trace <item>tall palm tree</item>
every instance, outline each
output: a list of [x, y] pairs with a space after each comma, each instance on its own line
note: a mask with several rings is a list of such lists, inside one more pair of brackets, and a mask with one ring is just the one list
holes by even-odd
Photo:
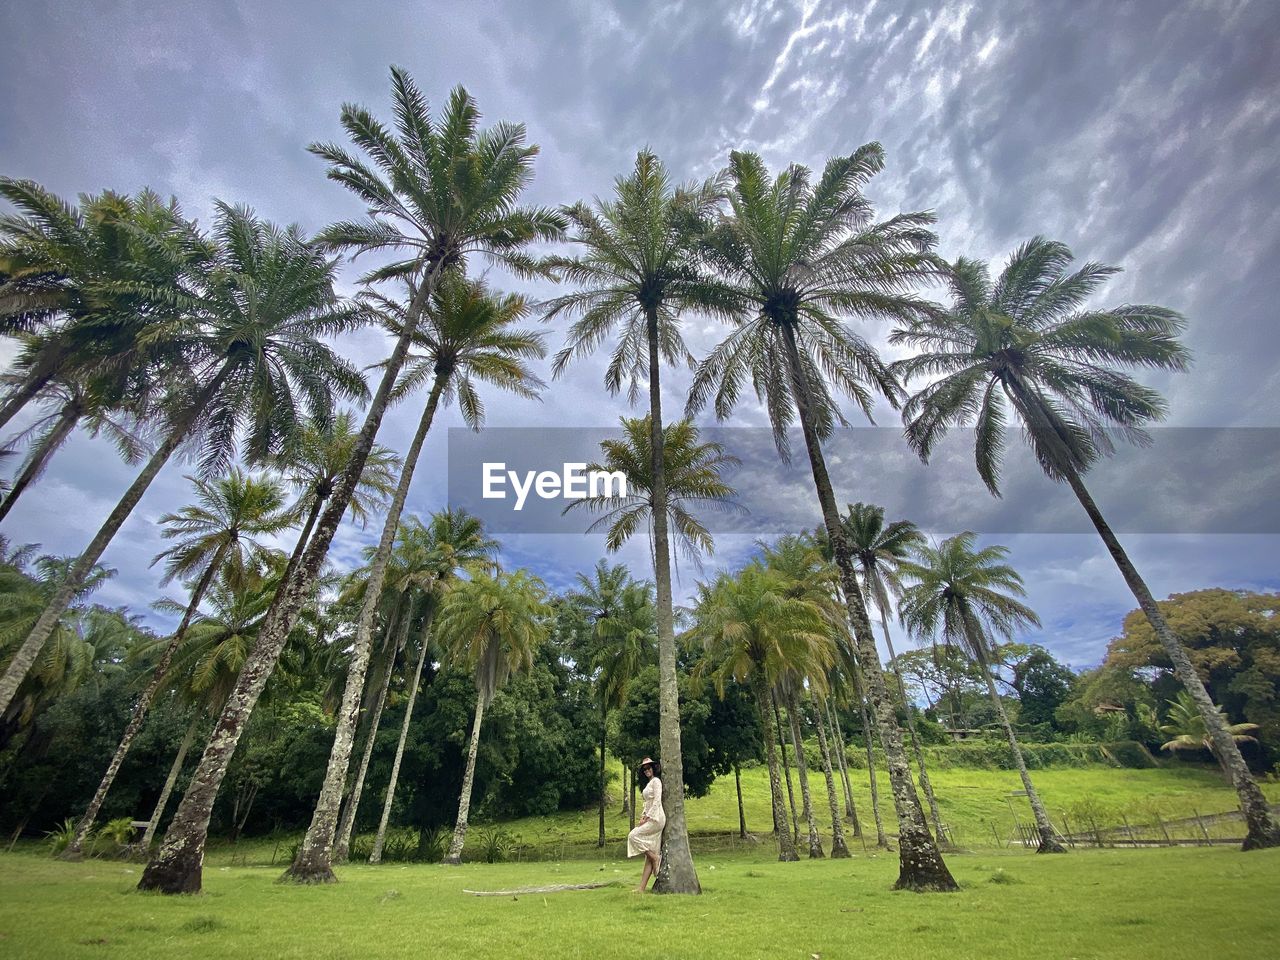
[[337, 223], [322, 233], [321, 240], [333, 249], [396, 255], [401, 257], [364, 275], [365, 282], [401, 278], [411, 290], [411, 299], [349, 463], [318, 522], [307, 547], [273, 607], [256, 648], [226, 706], [158, 855], [141, 877], [139, 888], [175, 893], [199, 890], [203, 850], [214, 800], [245, 725], [282, 651], [358, 482], [421, 319], [442, 274], [463, 267], [468, 257], [479, 254], [519, 272], [537, 271], [539, 264], [526, 250], [535, 240], [556, 238], [564, 232], [564, 218], [556, 212], [519, 206], [520, 195], [530, 180], [537, 147], [526, 144], [523, 125], [501, 123], [480, 131], [475, 101], [461, 88], [454, 89], [441, 116], [433, 123], [420, 90], [404, 70], [391, 69], [396, 121], [392, 132], [362, 107], [345, 105], [341, 121], [354, 143], [370, 158], [373, 167], [336, 144], [315, 144], [311, 150], [329, 162], [328, 177], [350, 188], [369, 205], [366, 220]]
[[[87, 425], [91, 436], [104, 435], [111, 439], [126, 463], [135, 464], [147, 451], [147, 446], [129, 419], [142, 413], [141, 405], [147, 398], [131, 404], [132, 412], [112, 407], [88, 392], [84, 381], [78, 377], [58, 376], [48, 381], [33, 399], [46, 407], [48, 412], [29, 425], [19, 439], [30, 437], [28, 453], [0, 507], [0, 523], [5, 519], [21, 495], [40, 478], [54, 455], [65, 443], [79, 424]], [[22, 377], [20, 373], [9, 373], [0, 380], [12, 382]]]
[[510, 675], [532, 669], [535, 653], [548, 635], [551, 610], [543, 581], [521, 569], [508, 574], [477, 569], [444, 599], [438, 631], [450, 665], [473, 672], [477, 697], [454, 833], [443, 863], [459, 864], [465, 840], [478, 745], [485, 708]]
[[1139, 444], [1149, 441], [1143, 425], [1162, 419], [1168, 408], [1160, 394], [1121, 371], [1132, 366], [1183, 371], [1190, 356], [1178, 337], [1186, 322], [1169, 308], [1144, 304], [1087, 309], [1085, 303], [1118, 268], [1090, 262], [1071, 273], [1072, 253], [1066, 245], [1036, 236], [1015, 250], [994, 284], [985, 263], [961, 258], [948, 271], [953, 303], [944, 316], [918, 317], [893, 332], [891, 339], [922, 351], [894, 365], [905, 378], [926, 373], [939, 378], [910, 399], [903, 411], [908, 440], [924, 460], [949, 426], [975, 421], [975, 458], [979, 474], [992, 493], [999, 496], [999, 468], [1007, 437], [1008, 410], [1018, 419], [1042, 469], [1051, 479], [1067, 483], [1082, 505], [1152, 627], [1179, 680], [1196, 703], [1237, 792], [1247, 826], [1243, 850], [1280, 846], [1280, 828], [1185, 650], [1167, 624], [1150, 591], [1086, 487], [1083, 474], [1113, 448], [1109, 430]]
[[733, 152], [730, 160], [732, 216], [723, 219], [708, 241], [709, 266], [720, 274], [728, 296], [737, 306], [733, 330], [697, 368], [688, 404], [691, 414], [712, 400], [718, 418], [728, 417], [748, 381], [767, 410], [780, 456], [788, 457], [787, 428], [799, 420], [826, 532], [830, 541], [857, 650], [889, 768], [899, 828], [900, 869], [897, 888], [948, 891], [957, 889], [929, 832], [911, 774], [892, 700], [881, 670], [864, 601], [844, 534], [821, 442], [845, 421], [834, 393], [846, 394], [869, 416], [875, 390], [893, 401], [900, 390], [871, 346], [837, 318], [838, 312], [864, 319], [916, 316], [929, 308], [904, 290], [933, 270], [931, 213], [906, 213], [878, 223], [861, 187], [883, 166], [883, 149], [873, 142], [847, 156], [830, 159], [816, 184], [807, 168], [795, 164], [771, 180], [761, 159], [753, 153]]
[[[722, 574], [711, 584], [699, 584], [694, 607], [694, 622], [689, 638], [702, 644], [706, 656], [699, 673], [709, 673], [720, 693], [729, 678], [748, 685], [755, 697], [763, 729], [768, 729], [769, 690], [788, 670], [815, 671], [823, 669], [823, 662], [834, 655], [828, 630], [829, 622], [820, 606], [808, 597], [791, 595], [785, 578], [756, 561], [733, 576]], [[785, 811], [775, 740], [766, 733], [765, 740], [774, 819], [778, 827], [779, 861], [798, 860]]]
[[997, 544], [975, 551], [975, 535], [967, 531], [946, 540], [936, 548], [921, 542], [913, 546], [915, 560], [899, 562], [900, 576], [915, 582], [903, 589], [899, 610], [901, 622], [917, 638], [935, 640], [940, 634], [945, 646], [962, 648], [978, 665], [1000, 720], [1033, 811], [1040, 840], [1038, 850], [1042, 853], [1065, 853], [1031, 779], [1014, 730], [995, 685], [991, 635], [998, 634], [1009, 640], [1019, 627], [1039, 626], [1040, 622], [1035, 612], [1015, 598], [1025, 596], [1020, 575], [1003, 561], [1009, 550]]
[[894, 650], [888, 626], [892, 606], [891, 599], [901, 593], [896, 569], [908, 556], [912, 548], [923, 541], [923, 536], [912, 521], [900, 520], [886, 525], [884, 508], [859, 502], [848, 505], [842, 523], [867, 596], [877, 610], [887, 651], [905, 713], [908, 731], [919, 772], [919, 781], [928, 801], [936, 839], [943, 843], [946, 836], [928, 772], [924, 753], [916, 728], [914, 713]]
[[163, 538], [180, 541], [153, 559], [167, 561], [165, 584], [176, 577], [192, 583], [189, 602], [169, 643], [154, 665], [149, 683], [135, 701], [130, 718], [103, 777], [63, 855], [64, 859], [78, 859], [97, 815], [168, 671], [174, 655], [184, 642], [188, 628], [215, 577], [220, 575], [232, 583], [240, 583], [263, 554], [263, 548], [254, 538], [280, 532], [291, 524], [283, 488], [275, 480], [247, 475], [239, 467], [215, 481], [192, 478], [198, 502], [160, 518]]
[[81, 195], [78, 206], [65, 201], [31, 181], [0, 177], [0, 195], [18, 211], [0, 216], [0, 334], [19, 337], [20, 345], [0, 408], [0, 428], [56, 380], [81, 382], [96, 408], [127, 407], [149, 397], [161, 381], [171, 376], [182, 347], [165, 329], [195, 308], [216, 252], [172, 200], [166, 202], [148, 189], [133, 197], [108, 191], [98, 195]]
[[[418, 591], [423, 609], [419, 631], [419, 654], [415, 670], [408, 687], [409, 693], [377, 833], [369, 860], [370, 864], [380, 862], [395, 795], [399, 774], [423, 669], [432, 646], [432, 625], [440, 605], [458, 582], [458, 575], [464, 570], [492, 569], [499, 542], [486, 536], [480, 520], [461, 510], [446, 510], [432, 515], [426, 528], [416, 521], [405, 538], [405, 554], [398, 565], [396, 586], [400, 592]], [[376, 727], [371, 727], [370, 736], [376, 732]]]
[[[419, 385], [431, 384], [417, 428], [403, 461], [399, 482], [389, 504], [378, 546], [371, 560], [341, 708], [327, 770], [311, 825], [286, 876], [305, 882], [324, 881], [332, 877], [331, 863], [343, 791], [360, 714], [360, 701], [373, 648], [373, 634], [385, 578], [401, 516], [421, 451], [441, 401], [447, 404], [456, 397], [464, 422], [476, 431], [483, 425], [484, 407], [477, 385], [482, 382], [529, 399], [538, 399], [543, 382], [529, 370], [528, 361], [545, 356], [542, 333], [516, 326], [530, 311], [524, 297], [495, 295], [482, 283], [454, 274], [441, 279], [413, 336], [417, 350], [409, 357], [395, 395], [406, 396]], [[393, 328], [405, 325], [408, 318], [398, 306], [379, 297]], [[426, 656], [424, 643], [420, 661]]]
[[334, 265], [305, 243], [295, 228], [283, 230], [258, 220], [248, 209], [219, 203], [215, 232], [220, 253], [218, 269], [209, 275], [198, 326], [181, 322], [170, 334], [187, 351], [192, 367], [189, 378], [175, 388], [162, 429], [163, 440], [72, 567], [68, 579], [52, 599], [0, 680], [0, 710], [4, 709], [74, 594], [77, 582], [95, 564], [178, 446], [198, 435], [203, 473], [224, 469], [241, 443], [250, 458], [274, 454], [295, 427], [300, 405], [322, 419], [330, 417], [335, 392], [357, 399], [367, 394], [363, 379], [322, 339], [356, 326], [361, 314], [333, 293]]
[[723, 189], [718, 180], [675, 187], [661, 161], [649, 151], [639, 152], [631, 176], [617, 178], [612, 199], [576, 204], [567, 210], [572, 226], [570, 240], [585, 249], [581, 257], [557, 261], [563, 277], [580, 288], [548, 302], [546, 316], [575, 315], [565, 348], [557, 355], [553, 368], [558, 376], [573, 359], [589, 355], [613, 332], [618, 337], [603, 381], [613, 395], [627, 383], [630, 401], [638, 400], [640, 380], [647, 379], [649, 396], [650, 464], [659, 657], [659, 742], [666, 782], [662, 798], [667, 819], [662, 841], [661, 869], [653, 888], [659, 892], [697, 893], [701, 892], [689, 847], [685, 818], [668, 523], [668, 485], [664, 455], [661, 383], [661, 363], [694, 363], [680, 332], [680, 315], [687, 309], [713, 309], [718, 301], [713, 286], [705, 282], [698, 268], [698, 244], [702, 224], [722, 201]]

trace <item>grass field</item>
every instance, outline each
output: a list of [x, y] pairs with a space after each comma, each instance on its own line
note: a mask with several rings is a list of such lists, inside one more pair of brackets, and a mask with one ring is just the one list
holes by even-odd
[[[1280, 899], [1280, 850], [1243, 854], [1227, 848], [1081, 850], [1063, 857], [994, 850], [949, 857], [962, 891], [928, 895], [890, 892], [897, 865], [893, 855], [781, 864], [760, 856], [701, 858], [702, 897], [633, 895], [634, 863], [626, 861], [345, 867], [338, 885], [310, 888], [277, 884], [279, 868], [209, 866], [202, 896], [173, 898], [135, 892], [139, 866], [99, 860], [70, 865], [32, 852], [0, 855], [0, 956], [19, 958], [150, 958], [185, 957], [342, 958], [619, 958], [920, 958], [1157, 958], [1161, 960], [1254, 958], [1270, 955], [1280, 926], [1274, 906]], [[463, 889], [487, 890], [616, 879], [620, 885], [603, 889], [489, 898], [468, 896]]]

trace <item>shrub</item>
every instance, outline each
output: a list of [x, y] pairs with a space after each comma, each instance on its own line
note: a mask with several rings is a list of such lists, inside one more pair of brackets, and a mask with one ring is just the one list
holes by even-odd
[[60, 854], [69, 847], [76, 834], [77, 822], [74, 818], [66, 818], [59, 827], [46, 833], [46, 837], [49, 843], [51, 855], [56, 856]]
[[491, 828], [477, 832], [477, 839], [481, 855], [486, 863], [494, 863], [503, 862], [507, 860], [516, 843], [516, 839], [508, 831], [498, 828]]

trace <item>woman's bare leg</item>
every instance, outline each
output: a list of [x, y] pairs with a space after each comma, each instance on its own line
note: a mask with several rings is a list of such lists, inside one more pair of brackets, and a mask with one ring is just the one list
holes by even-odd
[[636, 888], [636, 892], [645, 892], [649, 881], [653, 873], [653, 862], [649, 853], [644, 853], [644, 864], [640, 885]]

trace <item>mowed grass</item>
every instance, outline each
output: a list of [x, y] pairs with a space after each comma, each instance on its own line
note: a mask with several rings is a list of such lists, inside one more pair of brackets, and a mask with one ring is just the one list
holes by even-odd
[[[898, 867], [893, 854], [784, 864], [762, 857], [703, 857], [698, 863], [705, 894], [697, 898], [633, 894], [634, 861], [347, 867], [333, 886], [301, 887], [276, 883], [280, 868], [211, 866], [205, 872], [205, 893], [187, 898], [136, 893], [139, 866], [106, 861], [69, 864], [30, 853], [0, 854], [0, 956], [19, 958], [398, 958], [403, 957], [538, 958], [847, 958], [1107, 958], [1254, 958], [1269, 955], [1280, 930], [1280, 850], [1249, 853], [1208, 847], [1077, 851], [1061, 857], [992, 850], [948, 857], [962, 888], [959, 893], [921, 895], [890, 891]], [[617, 879], [619, 886], [593, 890], [478, 898], [462, 891]]]

